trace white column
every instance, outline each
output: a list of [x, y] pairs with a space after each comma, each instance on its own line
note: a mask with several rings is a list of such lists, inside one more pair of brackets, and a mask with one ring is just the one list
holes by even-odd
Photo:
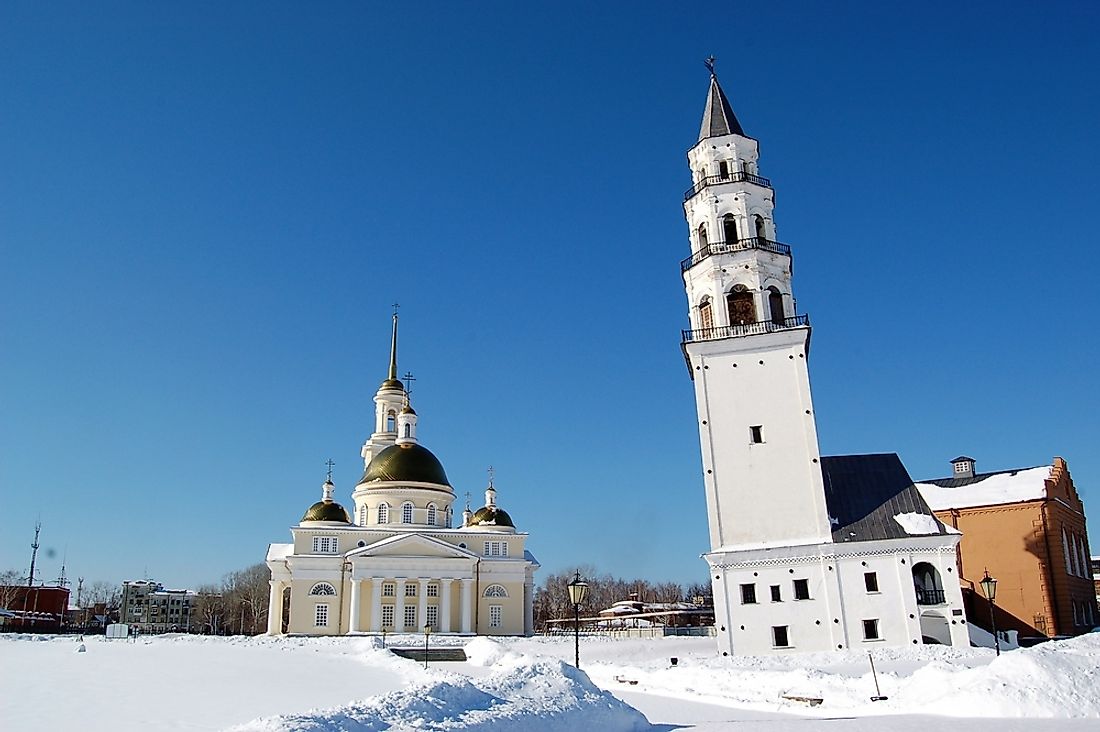
[[462, 579], [462, 581], [461, 633], [469, 633], [473, 632], [472, 625], [472, 612], [473, 606], [472, 595], [473, 579]]
[[281, 581], [269, 580], [270, 590], [268, 616], [268, 635], [277, 635], [281, 633], [282, 610], [282, 597], [285, 587], [284, 582]]
[[524, 581], [523, 601], [524, 635], [529, 636], [533, 635], [534, 631], [533, 624], [533, 593], [534, 589], [532, 576], [528, 574]]
[[427, 615], [426, 611], [427, 605], [427, 591], [428, 579], [421, 578], [417, 580], [418, 584], [418, 596], [419, 598], [417, 622], [419, 627], [414, 630], [422, 631], [423, 627], [427, 622]]
[[361, 588], [362, 580], [353, 577], [351, 581], [350, 615], [349, 632], [354, 633], [361, 632], [360, 622], [361, 604]]
[[452, 578], [445, 578], [440, 580], [440, 632], [445, 633], [451, 632], [451, 606]]
[[381, 632], [381, 596], [383, 579], [372, 576], [371, 627], [372, 632]]
[[395, 605], [394, 632], [404, 632], [404, 626], [405, 588], [406, 580], [402, 578], [395, 581]]

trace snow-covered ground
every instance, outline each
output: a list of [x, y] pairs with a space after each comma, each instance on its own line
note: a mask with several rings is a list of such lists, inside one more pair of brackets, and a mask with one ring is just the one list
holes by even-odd
[[[876, 692], [866, 653], [806, 654], [781, 657], [724, 658], [716, 655], [713, 638], [626, 639], [582, 638], [582, 673], [572, 667], [572, 638], [440, 640], [466, 646], [468, 662], [424, 665], [392, 656], [373, 638], [212, 638], [181, 636], [148, 637], [135, 642], [88, 637], [82, 645], [74, 637], [0, 636], [0, 729], [13, 731], [74, 728], [93, 730], [343, 730], [644, 730], [757, 728], [777, 732], [825, 728], [839, 732], [870, 730], [1000, 732], [1031, 730], [1066, 732], [1100, 728], [1100, 633], [995, 655], [989, 650], [927, 646], [873, 651], [883, 701], [871, 702]], [[419, 646], [424, 636], [389, 638], [394, 645]], [[816, 707], [790, 697], [823, 700]]]

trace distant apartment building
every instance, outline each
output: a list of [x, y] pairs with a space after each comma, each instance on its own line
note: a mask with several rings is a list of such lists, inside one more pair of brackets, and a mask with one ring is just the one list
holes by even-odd
[[193, 609], [197, 595], [194, 591], [178, 589], [166, 589], [158, 582], [147, 580], [123, 582], [120, 621], [143, 633], [186, 632], [191, 630]]
[[1078, 635], [1100, 624], [1097, 608], [1096, 562], [1090, 559], [1085, 513], [1064, 459], [1056, 457], [1051, 465], [977, 473], [974, 458], [962, 456], [952, 461], [952, 476], [916, 483], [916, 487], [940, 521], [963, 532], [957, 555], [958, 575], [964, 588], [971, 590], [969, 602], [979, 604], [966, 614], [973, 623], [989, 628], [989, 610], [982, 607], [987, 602], [978, 584], [987, 570], [998, 582], [996, 593], [997, 625], [1000, 630], [1017, 630], [1022, 637]]

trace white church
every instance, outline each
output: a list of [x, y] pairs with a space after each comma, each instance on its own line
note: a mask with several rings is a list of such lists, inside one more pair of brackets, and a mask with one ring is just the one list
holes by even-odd
[[792, 288], [792, 251], [776, 239], [773, 184], [758, 169], [758, 142], [743, 131], [709, 63], [710, 85], [698, 141], [687, 153], [693, 184], [683, 199], [691, 247], [681, 267], [688, 300], [690, 329], [683, 333], [682, 348], [695, 388], [711, 549], [705, 556], [713, 585], [718, 646], [723, 655], [858, 649], [928, 643], [969, 646], [962, 596], [955, 569], [958, 535], [934, 518], [896, 454], [820, 456], [808, 371], [811, 326], [807, 315], [797, 313]]
[[321, 500], [311, 505], [291, 531], [292, 543], [270, 544], [266, 561], [271, 572], [268, 633], [315, 635], [416, 632], [494, 635], [530, 635], [533, 631], [533, 576], [539, 564], [526, 548], [527, 534], [517, 531], [509, 514], [497, 505], [492, 475], [485, 493], [485, 505], [473, 513], [467, 504], [459, 527], [452, 529], [455, 493], [439, 460], [418, 440], [418, 416], [410, 404], [408, 389], [397, 377], [397, 314], [394, 315], [388, 375], [375, 394], [374, 430], [361, 449], [365, 470], [352, 493], [352, 514], [334, 500], [335, 487], [330, 476], [322, 486]]

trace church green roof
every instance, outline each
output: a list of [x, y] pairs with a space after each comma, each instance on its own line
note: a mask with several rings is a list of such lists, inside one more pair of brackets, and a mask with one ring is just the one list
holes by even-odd
[[432, 452], [418, 444], [406, 443], [391, 446], [383, 450], [371, 460], [359, 484], [384, 481], [401, 482], [423, 482], [451, 486], [442, 465]]

